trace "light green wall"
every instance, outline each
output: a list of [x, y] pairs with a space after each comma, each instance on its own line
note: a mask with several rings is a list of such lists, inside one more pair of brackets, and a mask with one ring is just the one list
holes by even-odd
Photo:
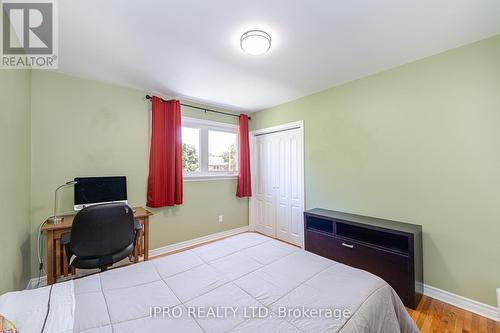
[[[148, 173], [151, 103], [145, 100], [145, 92], [43, 71], [34, 71], [32, 81], [32, 161], [31, 165], [32, 187], [32, 225], [32, 248], [36, 249], [36, 234], [38, 226], [44, 219], [52, 214], [53, 192], [57, 186], [77, 176], [127, 175], [130, 205], [145, 206]], [[248, 225], [248, 200], [236, 198], [236, 180], [220, 180], [200, 182], [184, 182], [184, 204], [173, 208], [155, 209], [151, 220], [150, 243], [151, 249], [221, 231]], [[202, 112], [185, 109], [182, 114], [214, 120], [234, 122], [234, 118], [200, 113]], [[69, 188], [62, 192], [61, 211], [73, 211], [73, 190]], [[37, 260], [33, 251], [32, 264], [32, 276], [37, 275]], [[224, 215], [224, 223], [218, 223], [218, 215]]]
[[[500, 130], [500, 36], [486, 40], [318, 93], [278, 107], [252, 114], [251, 126], [256, 129], [297, 120], [305, 120], [306, 208], [321, 207], [423, 224], [424, 230], [425, 282], [430, 285], [494, 305], [494, 289], [500, 286], [500, 266], [497, 261], [500, 251]], [[31, 276], [37, 275], [36, 252], [36, 231], [38, 224], [51, 214], [53, 191], [57, 185], [76, 176], [123, 174], [128, 176], [130, 201], [134, 205], [144, 205], [146, 191], [150, 106], [144, 99], [143, 92], [48, 72], [0, 70], [0, 143], [2, 159], [0, 166], [0, 202], [2, 210], [13, 213], [0, 221], [0, 227], [10, 233], [0, 233], [2, 247], [0, 292], [22, 288], [30, 273], [29, 260], [31, 256]], [[152, 219], [151, 244], [153, 248], [248, 224], [248, 202], [235, 197], [235, 180], [185, 183], [185, 202], [183, 206], [156, 210]], [[71, 210], [73, 193], [68, 189], [63, 195], [61, 212]], [[30, 202], [30, 126], [31, 130], [31, 207]], [[201, 116], [197, 111], [183, 110], [186, 115]], [[211, 119], [224, 121], [229, 118], [207, 115]], [[31, 255], [30, 247], [29, 206], [31, 210]], [[217, 216], [224, 214], [224, 224], [218, 224]], [[31, 93], [31, 126], [30, 121], [30, 89]]]
[[30, 274], [30, 237], [29, 230], [30, 220], [29, 216], [30, 194], [29, 180], [30, 156], [30, 119], [29, 115], [30, 109], [30, 80], [31, 74], [29, 70], [0, 70], [0, 206], [2, 214], [0, 220], [0, 246], [1, 250], [0, 263], [0, 294], [8, 291], [25, 288]]
[[424, 232], [424, 283], [495, 306], [495, 289], [500, 286], [500, 35], [492, 38], [337, 87], [271, 109], [252, 114], [251, 126], [255, 129], [300, 120], [305, 122], [305, 162], [306, 208], [318, 207], [422, 224]]

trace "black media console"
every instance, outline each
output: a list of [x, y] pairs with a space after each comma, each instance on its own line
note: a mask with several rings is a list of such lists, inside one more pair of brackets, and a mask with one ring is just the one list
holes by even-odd
[[397, 293], [405, 305], [413, 309], [417, 307], [423, 293], [422, 227], [417, 225], [321, 209], [313, 209], [305, 212], [305, 250], [348, 265], [368, 271], [384, 279]]

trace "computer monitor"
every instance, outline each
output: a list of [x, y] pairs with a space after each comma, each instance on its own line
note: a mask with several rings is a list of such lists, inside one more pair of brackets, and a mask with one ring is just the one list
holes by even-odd
[[127, 196], [127, 191], [126, 176], [116, 176], [114, 177], [83, 177], [75, 178], [76, 183], [74, 187], [74, 209], [77, 211], [82, 209], [88, 206], [106, 203], [114, 203], [121, 202], [128, 205]]

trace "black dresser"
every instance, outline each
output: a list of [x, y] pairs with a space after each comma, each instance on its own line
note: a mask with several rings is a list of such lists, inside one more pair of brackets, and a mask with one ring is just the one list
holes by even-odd
[[305, 249], [314, 253], [347, 265], [368, 271], [384, 279], [397, 293], [405, 305], [413, 309], [417, 307], [423, 292], [422, 226], [352, 214], [321, 209], [313, 209], [304, 212], [305, 224]]

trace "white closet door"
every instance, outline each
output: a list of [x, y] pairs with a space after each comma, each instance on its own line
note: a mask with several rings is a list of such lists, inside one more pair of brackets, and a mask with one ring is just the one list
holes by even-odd
[[255, 230], [264, 234], [303, 247], [303, 168], [303, 158], [302, 135], [300, 128], [279, 132], [255, 136], [253, 177], [254, 181], [253, 197], [251, 198], [252, 212], [252, 219]]
[[255, 152], [256, 162], [254, 179], [256, 179], [254, 192], [252, 197], [253, 203], [253, 218], [255, 222], [255, 230], [271, 237], [276, 237], [276, 206], [275, 165], [276, 165], [274, 156], [275, 152], [275, 144], [272, 137], [267, 136], [256, 136]]
[[299, 129], [295, 129], [276, 133], [277, 138], [275, 140], [277, 155], [276, 154], [277, 182], [276, 190], [277, 194], [276, 229], [277, 238], [299, 246], [303, 246], [303, 200], [302, 177], [303, 173], [302, 168], [302, 146], [301, 133]]

